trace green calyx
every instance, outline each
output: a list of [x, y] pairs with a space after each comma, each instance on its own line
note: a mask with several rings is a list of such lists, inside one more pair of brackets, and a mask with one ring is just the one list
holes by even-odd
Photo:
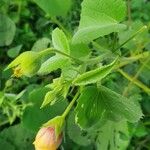
[[45, 127], [51, 127], [55, 129], [56, 140], [62, 132], [64, 127], [65, 119], [63, 116], [58, 116], [50, 120], [42, 126]]
[[39, 53], [31, 51], [28, 51], [24, 52], [21, 54], [14, 60], [10, 63], [6, 69], [8, 69], [13, 68], [14, 72], [14, 76], [19, 77], [23, 75], [29, 77], [30, 77], [36, 74], [39, 69], [41, 65], [41, 61]]

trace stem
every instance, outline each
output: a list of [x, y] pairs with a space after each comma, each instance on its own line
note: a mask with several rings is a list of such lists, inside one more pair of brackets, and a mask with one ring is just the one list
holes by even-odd
[[57, 53], [67, 57], [74, 60], [75, 61], [80, 64], [84, 62], [83, 61], [79, 59], [69, 55], [63, 52], [53, 48], [48, 48], [40, 52], [40, 56], [41, 56], [51, 53]]
[[80, 91], [78, 91], [71, 102], [70, 103], [62, 115], [62, 117], [64, 117], [65, 118], [68, 114], [73, 106], [78, 97], [80, 93]]
[[144, 52], [144, 53], [134, 56], [126, 58], [121, 59], [121, 60], [120, 64], [117, 64], [119, 65], [114, 68], [117, 69], [129, 64], [141, 59], [147, 58], [148, 57], [150, 53], [148, 52]]
[[[139, 69], [133, 78], [133, 81], [135, 81], [144, 68], [145, 67], [145, 63], [146, 65], [149, 61], [149, 56], [147, 60], [146, 58], [146, 60]], [[124, 97], [126, 94], [127, 96], [127, 94], [131, 87], [133, 83], [133, 82], [130, 81], [130, 82], [127, 86], [123, 92]]]
[[128, 25], [130, 26], [132, 21], [131, 14], [131, 0], [127, 0], [127, 4], [128, 12]]
[[107, 52], [103, 54], [94, 58], [91, 58], [87, 60], [85, 60], [86, 64], [89, 64], [90, 65], [98, 63], [105, 59], [112, 54], [110, 53], [112, 52]]
[[136, 36], [141, 33], [148, 28], [146, 27], [148, 26], [144, 26], [135, 33], [128, 39], [118, 47], [117, 48], [113, 50], [113, 54], [115, 52], [127, 43], [131, 40]]
[[132, 79], [134, 78], [130, 76], [126, 73], [120, 69], [117, 70], [127, 79], [132, 82], [136, 85], [142, 89], [144, 90], [142, 91], [144, 91], [149, 94], [150, 94], [150, 88], [149, 88], [143, 84], [143, 83], [136, 79]]
[[59, 26], [65, 33], [69, 38], [71, 38], [71, 34], [67, 31], [60, 21], [55, 17], [51, 17], [52, 22], [53, 22]]

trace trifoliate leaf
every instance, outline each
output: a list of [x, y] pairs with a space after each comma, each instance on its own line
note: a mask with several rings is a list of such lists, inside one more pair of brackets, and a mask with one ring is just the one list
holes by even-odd
[[126, 12], [126, 5], [124, 1], [122, 0], [84, 0], [82, 4], [81, 18], [78, 30], [75, 34], [73, 38], [73, 43], [87, 43], [101, 36], [103, 36], [109, 34], [113, 32], [117, 32], [125, 27], [124, 25], [118, 23], [121, 21], [125, 18]]
[[97, 69], [90, 71], [87, 72], [83, 74], [78, 76], [73, 82], [73, 84], [78, 85], [85, 85], [98, 82], [99, 81], [108, 75], [112, 70], [116, 63], [116, 61], [119, 59], [115, 59], [111, 64], [103, 66]]
[[142, 116], [143, 115], [141, 109], [139, 105], [130, 99], [127, 98], [122, 96], [119, 94], [103, 86], [101, 86], [98, 88], [93, 86], [89, 86], [84, 89], [81, 95], [78, 100], [78, 103], [76, 109], [76, 120], [79, 125], [83, 128], [88, 128], [92, 126], [98, 122], [104, 119], [118, 121], [116, 120], [126, 119], [130, 122], [137, 122]]

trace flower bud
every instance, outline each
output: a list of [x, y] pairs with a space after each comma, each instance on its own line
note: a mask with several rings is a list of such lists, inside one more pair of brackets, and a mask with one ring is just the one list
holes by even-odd
[[61, 144], [62, 138], [62, 133], [58, 136], [56, 136], [55, 129], [56, 128], [50, 127], [44, 127], [40, 129], [36, 136], [35, 140], [33, 144], [35, 145], [35, 150], [56, 150], [59, 146]]
[[38, 52], [29, 51], [25, 51], [27, 52], [24, 52], [21, 54], [14, 60], [10, 63], [6, 69], [13, 68], [14, 74], [14, 76], [18, 77], [22, 77], [20, 76], [24, 75], [28, 77], [30, 77], [34, 75], [35, 75], [40, 68], [41, 64], [40, 56]]
[[56, 150], [59, 146], [61, 144], [62, 138], [62, 133], [64, 125], [64, 119], [66, 119], [62, 116], [58, 116], [54, 118], [45, 123], [42, 128], [41, 128], [37, 134], [37, 135], [33, 144], [35, 145], [35, 149], [38, 150]]

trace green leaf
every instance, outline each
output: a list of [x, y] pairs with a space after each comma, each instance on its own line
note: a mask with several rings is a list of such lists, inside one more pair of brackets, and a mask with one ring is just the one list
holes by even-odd
[[43, 50], [47, 48], [51, 42], [50, 39], [49, 39], [45, 37], [43, 38], [42, 38], [36, 41], [33, 46], [31, 50], [33, 51], [37, 51], [38, 52]]
[[99, 135], [97, 137], [96, 144], [96, 148], [99, 150], [99, 149], [106, 150], [124, 150], [126, 149], [128, 145], [130, 140], [130, 136], [127, 122], [126, 121], [122, 121], [118, 122], [106, 121], [108, 122], [104, 124], [99, 130]]
[[90, 54], [90, 50], [87, 44], [79, 43], [81, 44], [75, 44], [71, 43], [70, 48], [71, 57], [72, 56], [76, 57], [74, 58], [79, 58], [86, 59]]
[[10, 143], [6, 140], [2, 138], [0, 140], [0, 148], [2, 149], [11, 150], [15, 150], [15, 146], [14, 145]]
[[68, 134], [70, 139], [74, 142], [80, 145], [85, 146], [89, 146], [91, 144], [91, 140], [89, 139], [88, 134], [85, 134], [84, 136], [85, 131], [81, 130], [79, 126], [75, 123], [75, 113], [73, 112], [71, 112], [68, 118], [67, 123], [67, 134]]
[[33, 142], [33, 137], [34, 139], [35, 134], [24, 128], [22, 128], [24, 127], [20, 124], [13, 126], [3, 130], [0, 134], [0, 147], [1, 149], [10, 150], [26, 150], [26, 149], [30, 150], [34, 149], [32, 142]]
[[98, 122], [106, 119], [107, 120], [111, 120], [115, 121], [123, 119], [127, 119], [130, 122], [137, 122], [142, 116], [143, 115], [139, 105], [130, 99], [127, 98], [122, 96], [119, 94], [103, 86], [101, 86], [98, 88], [97, 88], [93, 86], [89, 86], [84, 89], [81, 95], [78, 100], [78, 104], [76, 108], [76, 120], [79, 125], [83, 128], [88, 128], [92, 126]]
[[114, 60], [111, 64], [103, 66], [97, 69], [90, 71], [87, 72], [83, 74], [78, 76], [73, 82], [73, 84], [78, 85], [85, 85], [98, 82], [99, 81], [105, 77], [111, 72], [115, 65], [118, 59], [118, 58]]
[[0, 40], [1, 38], [0, 42], [0, 46], [7, 46], [11, 44], [14, 38], [16, 30], [16, 27], [14, 23], [9, 17], [2, 14], [0, 14]]
[[70, 54], [70, 50], [68, 41], [66, 36], [63, 31], [58, 28], [56, 28], [52, 33], [52, 41], [54, 48], [63, 52], [67, 54]]
[[126, 12], [126, 5], [124, 1], [122, 0], [84, 0], [82, 4], [82, 7], [81, 18], [78, 30], [75, 34], [73, 38], [73, 43], [79, 43], [83, 42], [84, 43], [88, 43], [93, 40], [101, 36], [103, 36], [109, 34], [113, 32], [117, 32], [125, 27], [124, 25], [118, 23], [121, 21], [125, 18]]
[[[44, 75], [42, 74], [47, 74], [55, 70], [63, 68], [68, 62], [69, 61], [68, 58], [65, 57], [57, 53], [56, 54], [56, 55], [52, 57], [47, 60], [42, 64], [40, 69], [38, 73]], [[63, 31], [58, 28], [56, 28], [52, 33], [52, 41], [54, 48], [58, 50], [64, 52], [62, 53], [70, 54], [70, 50], [69, 45], [67, 38], [63, 32]]]
[[54, 105], [52, 106], [48, 106], [42, 109], [40, 109], [40, 107], [44, 98], [45, 94], [49, 91], [48, 90], [47, 88], [40, 88], [31, 92], [29, 99], [32, 103], [32, 106], [26, 108], [24, 112], [22, 120], [24, 127], [25, 127], [35, 132], [37, 132], [42, 125], [50, 119], [58, 115], [61, 115], [65, 109], [67, 105], [67, 102], [65, 101], [60, 101]]
[[64, 67], [68, 60], [68, 59], [56, 56], [54, 56], [52, 57], [47, 60], [42, 64], [40, 70], [39, 68], [38, 74], [42, 75], [49, 74], [49, 73], [58, 69], [60, 69]]
[[53, 105], [57, 102], [63, 100], [65, 100], [66, 97], [69, 89], [70, 88], [70, 84], [63, 80], [63, 78], [59, 77], [61, 78], [58, 78], [52, 81], [54, 82], [48, 86], [52, 86], [50, 88], [51, 91], [47, 92], [44, 98], [44, 100], [42, 104], [41, 108], [45, 107], [46, 105], [50, 103], [50, 105]]
[[41, 106], [41, 108], [45, 107], [46, 105], [50, 103], [56, 99], [56, 91], [54, 90], [47, 92], [45, 96], [44, 100]]
[[16, 58], [14, 57], [18, 56], [19, 53], [22, 47], [22, 45], [18, 45], [18, 46], [12, 48], [7, 51], [7, 55], [11, 58]]
[[[65, 16], [69, 10], [71, 6], [71, 0], [34, 0], [37, 5], [45, 11], [45, 13], [49, 14], [51, 16]], [[63, 8], [62, 6], [63, 3]]]

